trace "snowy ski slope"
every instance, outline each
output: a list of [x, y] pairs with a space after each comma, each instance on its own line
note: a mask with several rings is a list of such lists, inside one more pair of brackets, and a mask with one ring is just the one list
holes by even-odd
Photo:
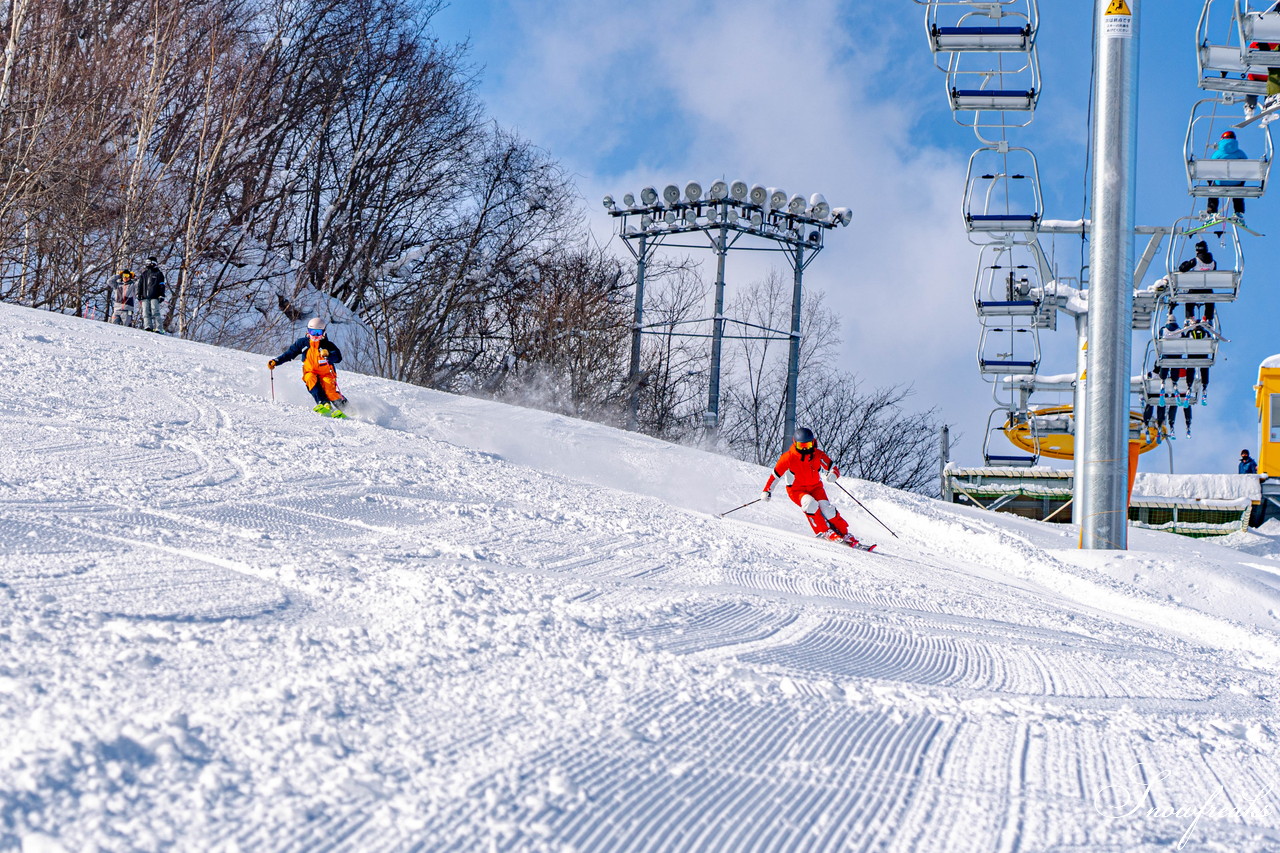
[[797, 509], [782, 497], [720, 520], [713, 513], [755, 498], [766, 474], [758, 467], [575, 420], [343, 373], [356, 417], [340, 423], [310, 413], [296, 363], [278, 369], [273, 405], [263, 357], [2, 305], [0, 416], [0, 851], [405, 851], [416, 850], [1015, 851], [1280, 850], [1280, 633], [1280, 537], [1241, 533], [1227, 546], [1134, 530], [1128, 554], [1078, 553], [1075, 529], [984, 514], [849, 479], [843, 482], [902, 537], [895, 540], [832, 489], [857, 535], [880, 542], [883, 554], [860, 553], [811, 539]]

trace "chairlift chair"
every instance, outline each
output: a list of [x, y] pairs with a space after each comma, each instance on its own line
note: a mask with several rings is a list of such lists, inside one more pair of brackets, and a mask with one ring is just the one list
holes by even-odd
[[982, 141], [991, 143], [1005, 131], [1028, 126], [1033, 119], [1041, 88], [1038, 53], [1034, 43], [1026, 53], [957, 51], [949, 54], [946, 78], [947, 96], [954, 120], [960, 125], [973, 129]]
[[980, 52], [1029, 53], [1034, 44], [1038, 26], [1038, 0], [1004, 0], [1003, 2], [929, 3], [926, 15], [926, 25], [935, 64], [940, 70], [947, 71], [950, 66], [950, 56], [943, 65], [940, 55], [961, 52]]
[[1238, 231], [1230, 222], [1221, 222], [1222, 247], [1214, 255], [1216, 270], [1178, 272], [1180, 260], [1194, 256], [1194, 242], [1204, 239], [1204, 231], [1189, 235], [1178, 233], [1199, 220], [1191, 217], [1182, 217], [1175, 226], [1175, 237], [1171, 239], [1167, 256], [1168, 299], [1172, 303], [1223, 303], [1235, 301], [1238, 297], [1243, 268], [1243, 250]]
[[[1189, 194], [1194, 197], [1257, 198], [1264, 195], [1273, 155], [1273, 145], [1269, 126], [1262, 125], [1256, 130], [1234, 130], [1233, 125], [1239, 121], [1239, 115], [1222, 112], [1219, 108], [1228, 105], [1219, 97], [1199, 100], [1192, 110], [1184, 142], [1184, 148]], [[1211, 159], [1209, 155], [1223, 132], [1230, 129], [1247, 137], [1240, 150], [1257, 155], [1246, 159]], [[1240, 186], [1217, 186], [1214, 181], [1245, 182]]]
[[1040, 271], [1033, 255], [1021, 247], [992, 244], [983, 247], [979, 257], [974, 289], [975, 310], [983, 325], [1013, 322], [1011, 318], [1022, 318], [1033, 327], [1056, 329], [1057, 308], [1053, 301], [1044, 299], [1044, 290], [1040, 283]]
[[[1260, 66], [1247, 64], [1242, 57], [1239, 20], [1240, 11], [1237, 0], [1220, 1], [1218, 9], [1228, 9], [1230, 18], [1223, 14], [1213, 15], [1211, 11], [1216, 0], [1205, 0], [1197, 31], [1197, 60], [1200, 87], [1205, 90], [1242, 95], [1265, 95], [1267, 70], [1265, 65]], [[1211, 27], [1227, 26], [1231, 36], [1225, 39], [1211, 35]], [[1259, 76], [1261, 80], [1249, 80], [1248, 75]]]
[[[1005, 450], [1004, 454], [996, 452], [997, 448], [992, 446], [992, 441], [998, 434], [1000, 442], [1007, 442], [1003, 428], [1024, 413], [1005, 408], [996, 408], [989, 416], [983, 444], [983, 455], [986, 466], [993, 467], [1028, 468], [1037, 465], [1039, 461], [1039, 455], [1013, 454], [1002, 445], [997, 446], [999, 450]], [[1033, 438], [1032, 446], [1038, 448], [1038, 443]], [[994, 425], [997, 418], [1001, 419], [1000, 425]]]
[[1219, 342], [1210, 336], [1202, 339], [1182, 338], [1169, 339], [1157, 338], [1154, 343], [1156, 353], [1155, 364], [1157, 368], [1184, 368], [1189, 369], [1213, 366], [1215, 360]]
[[1255, 11], [1247, 9], [1247, 2], [1242, 5], [1241, 0], [1236, 0], [1235, 15], [1238, 27], [1240, 43], [1240, 60], [1243, 65], [1250, 66], [1272, 67], [1280, 66], [1280, 51], [1269, 50], [1251, 45], [1280, 44], [1280, 10], [1275, 3], [1269, 3], [1267, 10]]
[[1041, 351], [1038, 332], [1029, 316], [1013, 316], [1005, 318], [1003, 322], [987, 322], [993, 318], [984, 318], [977, 351], [977, 358], [980, 371], [985, 378], [1023, 374], [1035, 374], [1041, 359]]
[[1043, 214], [1043, 202], [1036, 158], [1029, 149], [1002, 144], [981, 147], [972, 154], [969, 161], [962, 212], [970, 241], [976, 245], [1028, 245], [1036, 241]]

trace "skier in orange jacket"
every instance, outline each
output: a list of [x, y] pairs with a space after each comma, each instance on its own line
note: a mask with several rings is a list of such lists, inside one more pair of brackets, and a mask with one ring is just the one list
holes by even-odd
[[793, 444], [781, 455], [764, 487], [761, 499], [769, 501], [775, 479], [782, 480], [792, 501], [802, 508], [815, 535], [856, 546], [858, 540], [849, 533], [848, 525], [834, 505], [828, 500], [820, 474], [825, 470], [832, 479], [840, 477], [840, 472], [826, 453], [817, 448], [814, 432], [802, 426], [795, 431]]
[[342, 361], [342, 354], [336, 345], [326, 337], [324, 321], [317, 317], [309, 322], [307, 336], [300, 338], [275, 359], [269, 360], [268, 365], [272, 370], [279, 364], [305, 354], [303, 362], [303, 380], [316, 403], [314, 411], [336, 418], [346, 417], [339, 405], [348, 402], [338, 389], [334, 365]]

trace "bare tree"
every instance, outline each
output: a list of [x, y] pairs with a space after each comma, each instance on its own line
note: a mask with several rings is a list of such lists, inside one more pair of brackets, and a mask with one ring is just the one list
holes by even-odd
[[[910, 412], [904, 405], [912, 393], [909, 387], [891, 386], [863, 394], [856, 376], [835, 366], [839, 337], [839, 319], [826, 308], [821, 294], [811, 291], [802, 310], [800, 376], [797, 392], [797, 423], [814, 430], [827, 453], [848, 473], [897, 488], [926, 492], [936, 487], [938, 421], [936, 410]], [[724, 397], [722, 436], [734, 455], [762, 464], [772, 464], [787, 442], [783, 432], [788, 342], [747, 338], [726, 349], [729, 389]], [[790, 317], [790, 286], [776, 271], [744, 290], [731, 306], [732, 315], [769, 329], [782, 329]]]

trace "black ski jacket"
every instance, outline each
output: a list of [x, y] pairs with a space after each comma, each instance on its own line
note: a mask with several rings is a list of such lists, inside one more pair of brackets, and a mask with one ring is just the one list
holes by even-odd
[[165, 299], [165, 277], [163, 273], [157, 266], [149, 264], [144, 270], [139, 278], [137, 288], [137, 299]]

